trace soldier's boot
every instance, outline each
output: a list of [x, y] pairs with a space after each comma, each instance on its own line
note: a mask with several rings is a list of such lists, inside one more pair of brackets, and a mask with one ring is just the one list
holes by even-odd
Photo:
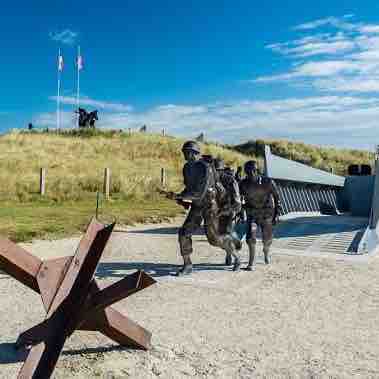
[[272, 239], [271, 241], [265, 241], [263, 244], [263, 248], [264, 258], [265, 264], [270, 264], [272, 261], [270, 251], [270, 247], [272, 243]]
[[227, 257], [229, 256], [234, 258], [233, 269], [233, 271], [239, 271], [241, 263], [240, 262], [239, 254], [237, 253], [233, 239], [230, 235], [224, 241], [222, 245], [223, 249], [226, 251]]
[[232, 255], [228, 253], [227, 252], [225, 259], [225, 265], [227, 266], [231, 266], [232, 264]]
[[241, 264], [240, 259], [238, 255], [235, 255], [235, 257], [233, 267], [233, 271], [236, 272], [240, 270], [240, 268]]
[[247, 271], [255, 271], [256, 267], [256, 243], [252, 241], [248, 241], [249, 256], [249, 260], [248, 264], [246, 268]]
[[231, 240], [232, 241], [228, 242], [228, 246], [224, 249], [226, 250], [225, 265], [229, 266], [232, 265], [232, 256], [234, 256], [234, 254], [230, 251], [241, 250], [242, 246], [242, 242], [237, 238], [233, 236], [231, 236]]
[[230, 250], [231, 252], [231, 256], [232, 254], [234, 258], [233, 269], [234, 272], [239, 271], [240, 269], [241, 264], [239, 255], [235, 249], [234, 245], [232, 242]]
[[186, 235], [183, 231], [182, 227], [179, 231], [179, 242], [181, 254], [183, 258], [183, 266], [178, 270], [176, 274], [177, 276], [181, 276], [188, 275], [192, 273], [192, 262], [190, 257], [192, 253], [192, 240], [190, 235]]
[[190, 256], [191, 255], [184, 255], [183, 258], [184, 263], [182, 267], [177, 271], [176, 275], [179, 277], [191, 274], [193, 270], [192, 262]]

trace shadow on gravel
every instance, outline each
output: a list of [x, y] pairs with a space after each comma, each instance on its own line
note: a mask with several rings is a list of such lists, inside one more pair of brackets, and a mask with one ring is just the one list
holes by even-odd
[[[145, 229], [128, 231], [129, 234], [146, 234], [167, 235], [177, 235], [179, 227], [178, 226], [174, 226], [172, 227], [165, 227], [149, 229]], [[204, 233], [203, 229], [201, 228], [194, 233], [194, 235], [203, 235]]]
[[[278, 239], [284, 238], [301, 237], [335, 233], [354, 232], [366, 227], [367, 222], [364, 222], [360, 219], [349, 218], [338, 216], [312, 216], [300, 217], [281, 221], [274, 229], [274, 237]], [[178, 234], [179, 226], [174, 226], [172, 227], [166, 227], [129, 231], [126, 233], [135, 234], [160, 235], [174, 235]], [[204, 235], [204, 231], [201, 227], [194, 235], [198, 236]], [[260, 238], [260, 230], [259, 232], [258, 238]]]
[[359, 219], [355, 220], [352, 218], [348, 219], [337, 216], [333, 217], [333, 221], [332, 223], [328, 216], [321, 216], [319, 217], [314, 216], [310, 217], [301, 217], [280, 222], [274, 229], [274, 237], [278, 239], [282, 238], [314, 236], [320, 236], [326, 234], [332, 234], [354, 232], [366, 227], [367, 223], [363, 222]]
[[16, 350], [15, 345], [14, 343], [0, 343], [0, 364], [8, 364], [20, 362], [24, 361], [26, 359], [28, 352], [25, 350]]
[[116, 351], [136, 351], [136, 349], [118, 345], [110, 345], [112, 346], [101, 347], [85, 348], [81, 349], [77, 349], [63, 350], [62, 355], [73, 356], [73, 355], [90, 354], [98, 354]]
[[[161, 263], [139, 262], [132, 263], [118, 262], [105, 262], [99, 264], [96, 274], [96, 277], [101, 278], [106, 278], [111, 277], [122, 278], [131, 272], [138, 270], [142, 270], [153, 277], [158, 277], [175, 276], [176, 271], [181, 267], [181, 265], [165, 264]], [[193, 269], [194, 273], [201, 271], [230, 271], [232, 267], [221, 264], [212, 264], [202, 263], [200, 264], [194, 264]]]
[[[28, 354], [28, 350], [24, 349], [16, 350], [14, 343], [0, 343], [0, 364], [11, 364], [25, 361]], [[74, 355], [89, 354], [98, 354], [110, 352], [115, 351], [133, 351], [133, 349], [117, 345], [113, 345], [105, 347], [100, 347], [77, 349], [63, 350], [62, 355], [70, 356]]]

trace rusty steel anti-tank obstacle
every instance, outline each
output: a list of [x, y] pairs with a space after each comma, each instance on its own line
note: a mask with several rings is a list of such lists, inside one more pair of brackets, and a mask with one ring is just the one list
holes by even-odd
[[75, 330], [98, 331], [123, 346], [146, 350], [151, 347], [151, 333], [124, 315], [114, 309], [111, 305], [157, 282], [152, 277], [140, 270], [104, 288], [101, 287], [94, 277], [95, 272], [104, 249], [111, 235], [115, 224], [104, 225], [93, 218], [79, 244], [74, 256], [70, 256], [42, 261], [19, 246], [7, 239], [0, 238], [0, 268], [14, 278], [41, 295], [46, 314], [45, 320], [28, 330], [20, 334], [16, 343], [17, 348], [25, 347], [30, 348], [26, 359], [18, 375], [18, 379], [48, 379], [53, 372], [66, 340]]

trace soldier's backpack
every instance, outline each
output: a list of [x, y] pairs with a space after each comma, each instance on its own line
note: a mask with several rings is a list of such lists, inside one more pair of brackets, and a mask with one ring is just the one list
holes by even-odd
[[214, 190], [216, 191], [216, 200], [218, 204], [221, 204], [227, 192], [220, 179], [219, 173], [217, 171], [215, 167], [213, 157], [210, 155], [203, 155], [201, 159], [201, 161], [202, 161], [206, 164], [208, 172], [208, 182], [207, 189], [205, 190], [209, 190], [212, 185], [214, 186]]

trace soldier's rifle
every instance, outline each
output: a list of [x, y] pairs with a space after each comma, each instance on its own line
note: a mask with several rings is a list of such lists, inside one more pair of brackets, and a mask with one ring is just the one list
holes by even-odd
[[192, 200], [184, 198], [179, 194], [176, 193], [172, 191], [168, 191], [160, 189], [157, 191], [162, 195], [164, 196], [168, 199], [176, 201], [177, 203], [187, 209], [191, 206], [192, 202]]

